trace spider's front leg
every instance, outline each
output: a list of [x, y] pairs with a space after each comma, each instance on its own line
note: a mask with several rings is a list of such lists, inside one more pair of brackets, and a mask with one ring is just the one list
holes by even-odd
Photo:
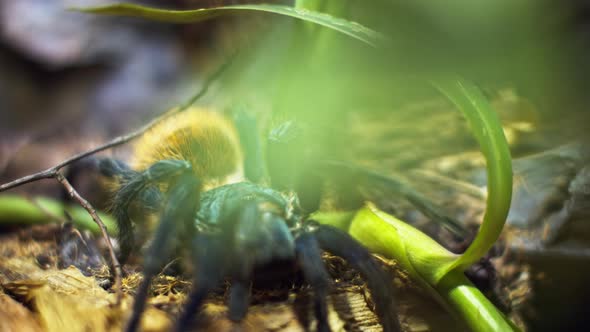
[[190, 164], [182, 160], [164, 160], [157, 162], [145, 171], [141, 172], [134, 171], [122, 161], [109, 158], [105, 158], [98, 161], [98, 168], [103, 175], [111, 178], [115, 178], [120, 182], [120, 187], [115, 194], [113, 208], [113, 214], [117, 222], [118, 230], [118, 239], [120, 248], [119, 259], [122, 264], [126, 261], [129, 255], [133, 250], [135, 246], [135, 230], [134, 225], [129, 215], [129, 209], [132, 202], [137, 201], [143, 210], [152, 212], [159, 211], [161, 206], [161, 194], [157, 184], [179, 176], [184, 173], [190, 173], [191, 169]]
[[[295, 246], [293, 238], [284, 218], [275, 205], [269, 202], [264, 191], [249, 192], [245, 196], [243, 191], [236, 191], [237, 195], [230, 198], [225, 197], [220, 209], [223, 214], [215, 225], [216, 232], [209, 234], [201, 232], [196, 239], [193, 250], [195, 274], [194, 287], [176, 327], [176, 331], [186, 331], [191, 325], [193, 315], [197, 313], [207, 293], [220, 281], [223, 276], [228, 276], [231, 280], [228, 317], [232, 321], [238, 323], [243, 320], [246, 315], [250, 299], [250, 290], [254, 268], [262, 267], [274, 261], [293, 260], [295, 253]], [[259, 194], [259, 198], [251, 198]]]
[[[250, 297], [251, 274], [254, 264], [252, 255], [244, 255], [244, 252], [236, 252], [235, 247], [230, 247], [233, 240], [230, 232], [221, 232], [217, 234], [209, 234], [202, 232], [195, 237], [192, 248], [194, 274], [193, 288], [183, 309], [182, 313], [177, 322], [174, 331], [180, 332], [189, 330], [193, 322], [195, 314], [197, 314], [208, 293], [216, 287], [225, 275], [231, 276], [231, 282], [229, 305], [229, 319], [235, 322], [240, 322], [246, 315]], [[249, 212], [243, 211], [242, 218], [249, 216]]]
[[174, 239], [178, 238], [181, 234], [192, 234], [194, 227], [193, 222], [198, 208], [201, 183], [193, 174], [189, 164], [183, 161], [173, 160], [164, 160], [156, 163], [145, 171], [135, 176], [118, 192], [117, 197], [123, 200], [117, 202], [119, 210], [127, 207], [131, 202], [144, 188], [150, 184], [166, 181], [168, 185], [167, 199], [161, 214], [160, 221], [151, 244], [144, 257], [144, 277], [136, 293], [132, 314], [127, 326], [126, 331], [136, 331], [139, 325], [140, 319], [145, 307], [149, 287], [152, 279], [168, 261], [173, 251], [176, 247]]
[[[194, 271], [193, 288], [174, 329], [175, 331], [180, 332], [188, 330], [192, 324], [194, 315], [198, 313], [201, 306], [207, 295], [221, 280], [226, 275], [231, 275], [232, 283], [230, 291], [229, 318], [233, 321], [239, 322], [245, 317], [249, 302], [251, 273], [254, 263], [252, 259], [255, 255], [245, 246], [241, 245], [240, 238], [244, 238], [245, 242], [249, 242], [249, 239], [258, 239], [247, 233], [251, 227], [258, 227], [258, 212], [255, 204], [247, 204], [243, 206], [239, 203], [235, 209], [238, 213], [229, 213], [222, 217], [222, 229], [216, 228], [212, 231], [202, 230], [195, 236], [191, 250]], [[233, 233], [236, 228], [236, 234], [243, 234], [234, 238]], [[223, 206], [234, 205], [226, 202]], [[250, 252], [250, 255], [242, 255], [246, 252]]]
[[235, 228], [232, 233], [234, 246], [231, 264], [232, 269], [228, 271], [232, 279], [232, 285], [230, 290], [229, 309], [228, 318], [234, 322], [241, 322], [246, 315], [250, 298], [250, 290], [255, 267], [261, 267], [273, 261], [293, 260], [295, 253], [295, 245], [294, 240], [282, 214], [278, 213], [273, 203], [269, 204], [269, 197], [249, 201], [239, 205]]

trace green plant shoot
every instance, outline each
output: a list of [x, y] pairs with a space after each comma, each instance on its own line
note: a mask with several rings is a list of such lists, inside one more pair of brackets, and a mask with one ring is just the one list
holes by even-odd
[[456, 105], [466, 118], [479, 144], [487, 162], [488, 191], [485, 217], [476, 238], [463, 255], [457, 255], [450, 252], [419, 230], [369, 204], [357, 212], [351, 219], [345, 214], [334, 215], [320, 214], [314, 216], [319, 220], [346, 230], [372, 251], [397, 260], [402, 267], [417, 281], [432, 292], [437, 299], [474, 331], [510, 331], [518, 329], [498, 311], [464, 276], [463, 271], [483, 256], [496, 241], [504, 225], [511, 201], [512, 179], [511, 160], [508, 146], [498, 118], [481, 92], [473, 85], [460, 79], [436, 81], [432, 83]]

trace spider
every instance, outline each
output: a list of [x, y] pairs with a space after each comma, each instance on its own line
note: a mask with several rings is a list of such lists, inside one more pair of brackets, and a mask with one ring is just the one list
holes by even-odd
[[[400, 327], [392, 294], [392, 280], [379, 266], [367, 249], [346, 233], [333, 227], [320, 224], [309, 218], [309, 211], [303, 208], [295, 190], [287, 188], [277, 189], [265, 184], [260, 159], [260, 143], [258, 139], [256, 122], [250, 116], [243, 116], [234, 123], [219, 113], [197, 108], [192, 108], [164, 120], [139, 139], [134, 149], [132, 167], [118, 160], [107, 158], [99, 160], [99, 168], [103, 174], [116, 180], [113, 209], [119, 228], [120, 257], [123, 262], [135, 248], [135, 226], [130, 210], [140, 210], [145, 217], [153, 212], [159, 215], [153, 237], [144, 255], [143, 266], [144, 277], [136, 293], [131, 317], [126, 326], [126, 331], [137, 331], [145, 306], [151, 281], [178, 249], [185, 249], [189, 254], [193, 272], [193, 286], [182, 311], [175, 324], [175, 331], [183, 331], [188, 329], [208, 293], [227, 277], [230, 281], [228, 315], [231, 321], [240, 322], [246, 315], [249, 302], [250, 286], [255, 276], [262, 275], [278, 276], [280, 271], [271, 270], [278, 263], [287, 263], [299, 269], [314, 292], [314, 312], [318, 332], [329, 332], [327, 298], [330, 286], [330, 279], [321, 257], [322, 250], [341, 257], [365, 278], [375, 302], [375, 309], [385, 332], [399, 331]], [[272, 132], [273, 139], [289, 136], [291, 126], [287, 123]], [[314, 208], [318, 204], [305, 204]]]

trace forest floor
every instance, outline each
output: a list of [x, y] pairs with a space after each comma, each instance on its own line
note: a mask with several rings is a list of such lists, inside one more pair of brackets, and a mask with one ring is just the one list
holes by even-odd
[[[559, 145], [569, 140], [548, 143], [537, 130], [522, 130], [522, 122], [535, 121], [526, 117], [504, 120], [506, 132], [516, 157], [527, 156], [528, 152], [558, 148], [537, 157], [517, 159], [515, 163], [515, 199], [507, 227], [501, 239], [489, 254], [467, 272], [472, 281], [509, 317], [526, 330], [527, 326], [536, 332], [545, 315], [561, 321], [580, 312], [548, 313], [547, 301], [566, 303], [578, 300], [576, 290], [586, 281], [563, 272], [587, 261], [587, 229], [578, 225], [563, 233], [553, 224], [571, 225], [568, 203], [575, 193], [568, 191], [572, 180], [580, 177], [587, 158], [575, 157], [584, 153]], [[141, 280], [141, 263], [135, 262], [124, 266], [123, 299], [118, 307], [110, 273], [101, 255], [105, 247], [102, 239], [90, 236], [67, 225], [48, 224], [39, 226], [3, 227], [0, 232], [0, 331], [120, 331], [130, 314], [134, 292]], [[351, 133], [347, 158], [388, 175], [398, 176], [405, 169], [403, 177], [419, 191], [429, 197], [473, 234], [481, 221], [485, 206], [485, 165], [465, 125], [446, 102], [435, 101], [411, 106], [406, 112], [363, 114], [349, 114], [347, 130]], [[254, 288], [247, 317], [239, 326], [242, 331], [313, 331], [314, 322], [310, 288], [303, 283], [300, 275], [294, 274], [292, 278], [277, 284]], [[340, 258], [325, 254], [324, 260], [334, 282], [330, 295], [330, 324], [334, 331], [380, 331], [381, 327], [373, 311], [371, 296], [363, 279]], [[447, 331], [463, 329], [427, 292], [416, 286], [394, 262], [376, 257], [391, 278], [396, 290], [395, 299], [404, 331]], [[167, 331], [178, 314], [190, 285], [190, 277], [179, 272], [174, 261], [154, 279], [142, 326], [144, 331]], [[379, 191], [363, 193], [383, 209], [411, 223], [456, 253], [466, 249], [471, 237], [456, 237], [441, 225], [434, 223], [401, 198]], [[237, 326], [226, 318], [227, 281], [211, 294], [194, 327], [202, 331], [235, 331]], [[548, 291], [563, 281], [573, 286], [560, 296]], [[436, 135], [432, 135], [433, 126], [420, 124], [421, 119], [428, 119], [429, 123], [446, 123]], [[553, 230], [560, 234], [555, 241], [543, 241]], [[501, 108], [517, 107], [505, 101], [497, 100]], [[569, 213], [566, 219], [555, 219], [565, 213]], [[585, 326], [582, 321], [571, 326]]]

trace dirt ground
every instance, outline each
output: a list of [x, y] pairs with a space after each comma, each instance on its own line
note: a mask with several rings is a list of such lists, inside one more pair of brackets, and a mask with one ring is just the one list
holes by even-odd
[[[5, 331], [120, 331], [129, 315], [133, 294], [141, 279], [141, 273], [134, 272], [139, 266], [125, 266], [126, 273], [123, 282], [123, 299], [121, 305], [117, 306], [108, 269], [105, 265], [88, 267], [88, 246], [96, 246], [95, 239], [84, 238], [83, 244], [79, 233], [68, 237], [70, 242], [62, 242], [64, 229], [57, 225], [45, 225], [20, 229], [3, 234], [0, 243], [0, 282], [2, 286], [0, 318], [0, 330]], [[252, 302], [246, 319], [240, 326], [243, 331], [308, 331], [314, 324], [310, 289], [301, 282], [301, 276], [294, 275], [292, 280], [283, 280], [280, 285], [253, 289]], [[330, 323], [334, 331], [382, 331], [378, 320], [372, 309], [371, 297], [362, 278], [340, 258], [326, 255], [324, 259], [334, 281], [330, 296]], [[444, 331], [454, 327], [456, 323], [431, 299], [409, 281], [402, 271], [396, 269], [395, 263], [376, 257], [391, 276], [396, 288], [396, 298], [399, 308], [399, 315], [405, 331]], [[142, 330], [147, 331], [167, 331], [174, 318], [178, 313], [191, 283], [181, 276], [170, 275], [165, 271], [156, 277], [151, 288], [151, 297], [142, 321]], [[209, 298], [202, 313], [197, 319], [194, 327], [200, 331], [233, 331], [237, 325], [227, 319], [225, 302], [227, 285], [222, 285]], [[78, 247], [75, 255], [64, 253], [65, 248], [71, 249], [72, 244]], [[64, 261], [78, 265], [64, 266]]]

